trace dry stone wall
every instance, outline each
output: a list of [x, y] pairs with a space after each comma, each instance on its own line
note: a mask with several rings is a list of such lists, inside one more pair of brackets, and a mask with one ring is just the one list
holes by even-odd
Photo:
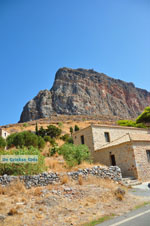
[[6, 175], [0, 176], [0, 184], [3, 185], [8, 185], [12, 182], [18, 180], [18, 179], [24, 182], [25, 186], [28, 188], [39, 186], [45, 186], [49, 184], [55, 183], [60, 181], [62, 176], [67, 175], [71, 178], [75, 180], [77, 180], [79, 176], [81, 176], [85, 178], [91, 175], [101, 178], [107, 178], [111, 179], [115, 181], [120, 181], [122, 180], [122, 176], [120, 168], [116, 166], [112, 166], [108, 168], [100, 167], [101, 166], [96, 166], [92, 168], [81, 169], [77, 171], [65, 173], [57, 173], [49, 172], [51, 173], [45, 172], [43, 173], [38, 175], [22, 176], [12, 176]]

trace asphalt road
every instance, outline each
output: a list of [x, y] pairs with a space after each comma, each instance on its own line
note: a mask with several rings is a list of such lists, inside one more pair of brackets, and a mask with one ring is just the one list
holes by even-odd
[[114, 218], [115, 219], [109, 220], [107, 221], [97, 225], [98, 226], [150, 226], [150, 205], [147, 205], [141, 208], [130, 212], [122, 216]]
[[[150, 205], [147, 205], [143, 207], [136, 210], [130, 212], [126, 214], [119, 217], [114, 218], [111, 220], [109, 220], [97, 225], [98, 226], [150, 226]], [[150, 199], [150, 188], [148, 188], [148, 183], [143, 183], [142, 185], [138, 185], [133, 187], [130, 191], [133, 195], [147, 197], [148, 202]]]

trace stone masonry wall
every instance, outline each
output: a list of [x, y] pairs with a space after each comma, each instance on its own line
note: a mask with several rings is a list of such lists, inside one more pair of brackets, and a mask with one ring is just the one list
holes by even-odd
[[120, 181], [122, 180], [122, 176], [120, 168], [116, 166], [112, 166], [108, 168], [105, 167], [95, 166], [92, 168], [80, 169], [80, 170], [72, 172], [64, 173], [57, 173], [49, 172], [51, 173], [45, 172], [43, 173], [38, 175], [24, 176], [10, 176], [6, 175], [0, 176], [0, 184], [6, 186], [4, 185], [9, 185], [10, 183], [19, 179], [19, 180], [23, 181], [26, 187], [29, 188], [37, 186], [45, 186], [49, 184], [55, 183], [60, 181], [62, 176], [67, 175], [72, 178], [72, 179], [77, 180], [79, 176], [83, 176], [81, 177], [86, 178], [90, 175], [96, 176], [100, 178], [107, 178], [111, 179], [115, 181]]
[[133, 144], [134, 152], [136, 163], [137, 170], [138, 174], [138, 179], [143, 181], [147, 181], [150, 180], [150, 162], [148, 162], [147, 153], [146, 155], [146, 150], [150, 150], [150, 144], [147, 142], [134, 142]]
[[94, 158], [95, 162], [99, 162], [105, 165], [109, 166], [112, 164], [111, 162], [110, 151], [112, 155], [115, 155], [116, 164], [121, 170], [123, 176], [130, 176], [137, 177], [137, 173], [136, 166], [133, 149], [131, 145], [129, 144], [123, 144], [121, 145], [120, 145], [113, 147], [106, 148], [95, 152], [94, 154]]
[[[94, 145], [94, 150], [98, 150], [98, 149], [102, 148], [103, 145], [108, 144], [108, 142], [106, 142], [104, 134], [106, 132], [108, 132], [110, 136], [110, 142], [116, 140], [118, 138], [119, 138], [128, 133], [140, 134], [146, 134], [149, 132], [145, 129], [129, 128], [124, 128], [107, 126], [101, 127], [96, 126], [92, 126], [93, 139]], [[119, 143], [119, 140], [118, 141]]]
[[87, 128], [81, 130], [80, 132], [80, 129], [77, 133], [73, 134], [73, 136], [74, 144], [77, 145], [81, 144], [81, 137], [82, 135], [84, 136], [85, 146], [86, 144], [91, 152], [95, 151], [94, 150], [94, 147], [92, 133], [92, 129], [91, 127], [87, 127]]

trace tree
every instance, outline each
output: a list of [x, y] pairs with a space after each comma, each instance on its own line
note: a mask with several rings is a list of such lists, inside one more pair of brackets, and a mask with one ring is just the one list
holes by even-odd
[[50, 136], [52, 138], [56, 138], [61, 135], [62, 130], [59, 128], [53, 125], [49, 125], [47, 128], [46, 133], [46, 135]]
[[73, 132], [73, 128], [71, 126], [70, 129], [70, 133], [72, 137]]
[[38, 135], [42, 137], [44, 137], [46, 134], [46, 130], [41, 126], [39, 130], [38, 131]]
[[46, 143], [42, 141], [41, 142], [41, 138], [40, 138], [40, 142], [37, 135], [28, 131], [23, 131], [25, 132], [16, 133], [12, 134], [7, 137], [7, 144], [8, 148], [12, 147], [14, 146], [19, 147], [21, 148], [25, 146], [28, 147], [32, 146], [35, 147], [39, 147], [39, 145], [41, 149], [41, 143]]
[[75, 125], [74, 130], [75, 131], [79, 131], [79, 129], [78, 125]]
[[1, 149], [5, 148], [6, 144], [6, 142], [4, 138], [0, 137], [0, 148], [3, 148]]
[[137, 117], [136, 122], [137, 123], [142, 123], [147, 124], [148, 123], [149, 125], [150, 121], [150, 107], [147, 107], [145, 108], [143, 113]]
[[38, 125], [36, 121], [36, 124], [35, 129], [36, 135], [38, 135]]

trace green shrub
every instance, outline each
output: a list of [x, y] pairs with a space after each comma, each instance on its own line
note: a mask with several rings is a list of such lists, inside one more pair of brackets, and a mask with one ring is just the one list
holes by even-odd
[[24, 122], [23, 127], [28, 127], [29, 126], [28, 123], [25, 123]]
[[50, 142], [52, 146], [57, 145], [57, 144], [54, 138], [50, 138]]
[[0, 137], [0, 150], [1, 148], [4, 149], [6, 145], [6, 142], [4, 138]]
[[27, 148], [15, 150], [3, 151], [1, 149], [0, 154], [1, 155], [38, 155], [38, 162], [36, 163], [0, 163], [0, 175], [6, 174], [11, 175], [29, 175], [38, 174], [46, 170], [46, 167], [44, 161], [44, 157], [39, 151], [39, 150], [33, 147], [30, 147], [28, 150]]
[[9, 135], [6, 140], [8, 148], [14, 147], [15, 146], [14, 143], [15, 138], [17, 134], [18, 133], [14, 133], [10, 135]]
[[66, 134], [60, 137], [60, 139], [61, 139], [67, 143], [72, 143], [73, 145], [73, 138], [68, 134]]
[[58, 125], [59, 128], [63, 128], [63, 123], [61, 122], [59, 122]]
[[46, 134], [52, 138], [56, 138], [61, 135], [61, 131], [62, 133], [61, 129], [53, 125], [49, 125], [46, 130]]
[[72, 137], [73, 132], [73, 128], [71, 126], [70, 129], [70, 133]]
[[42, 137], [46, 136], [46, 130], [41, 126], [39, 130], [38, 131], [38, 135]]
[[50, 142], [51, 140], [50, 136], [44, 136], [45, 143], [46, 142]]
[[12, 147], [14, 146], [19, 147], [21, 148], [25, 146], [26, 147], [31, 147], [29, 146], [37, 147], [41, 148], [44, 147], [45, 143], [43, 139], [43, 138], [40, 137], [40, 138], [35, 134], [31, 132], [27, 131], [23, 131], [25, 132], [16, 133], [12, 134], [7, 137], [7, 144], [8, 148]]
[[131, 120], [120, 120], [116, 123], [118, 123], [118, 125], [132, 127], [136, 127], [136, 122]]
[[46, 128], [48, 129], [44, 129], [42, 126], [40, 129], [39, 128], [38, 135], [42, 137], [49, 136], [52, 138], [56, 138], [60, 136], [62, 131], [61, 130], [61, 129], [53, 125], [50, 125]]
[[45, 146], [45, 141], [40, 135], [38, 138], [38, 147], [39, 149], [43, 149]]
[[118, 125], [122, 126], [133, 127], [142, 128], [146, 128], [146, 126], [142, 123], [136, 123], [135, 121], [129, 120], [120, 120], [116, 123], [118, 123]]
[[50, 156], [54, 156], [53, 155], [57, 153], [55, 152], [59, 152], [59, 147], [56, 143], [50, 150]]
[[44, 139], [46, 142], [51, 142], [49, 143], [53, 146], [57, 144], [56, 143], [55, 139], [50, 137], [51, 136], [45, 136]]
[[150, 123], [150, 107], [147, 107], [145, 108], [143, 113], [137, 117], [136, 122], [137, 123]]
[[89, 163], [90, 159], [90, 153], [87, 146], [85, 145], [77, 145], [77, 146], [73, 144], [64, 144], [64, 145], [60, 147], [59, 152], [59, 154], [62, 154], [68, 165], [69, 166], [71, 167], [77, 165], [81, 164], [84, 161], [88, 161]]
[[79, 129], [78, 125], [75, 125], [74, 130], [75, 131], [79, 131], [80, 127]]

